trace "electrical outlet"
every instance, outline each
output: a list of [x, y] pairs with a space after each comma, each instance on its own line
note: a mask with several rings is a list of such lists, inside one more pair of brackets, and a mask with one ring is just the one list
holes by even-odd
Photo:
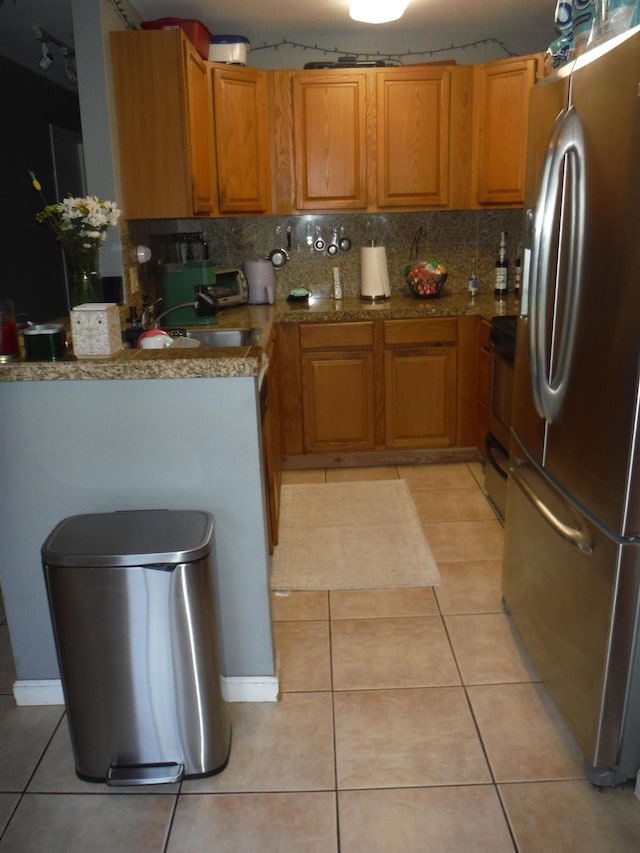
[[139, 290], [139, 282], [138, 271], [137, 267], [130, 267], [130, 276], [129, 280], [130, 286], [130, 294], [132, 295], [136, 294]]

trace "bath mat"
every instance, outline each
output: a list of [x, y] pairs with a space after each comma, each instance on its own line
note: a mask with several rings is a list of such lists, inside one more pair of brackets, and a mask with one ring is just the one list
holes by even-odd
[[272, 590], [319, 590], [370, 589], [436, 586], [440, 584], [440, 576], [432, 553], [424, 534], [408, 484], [403, 480], [383, 480], [312, 484], [291, 484], [282, 486], [279, 541], [272, 559], [271, 586]]

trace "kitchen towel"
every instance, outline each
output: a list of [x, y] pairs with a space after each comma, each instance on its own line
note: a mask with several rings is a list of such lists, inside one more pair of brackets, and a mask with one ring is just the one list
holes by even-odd
[[385, 247], [370, 246], [361, 248], [361, 296], [371, 298], [390, 297], [390, 287], [386, 251]]
[[437, 586], [441, 581], [433, 555], [424, 535], [415, 504], [405, 479], [314, 484], [290, 484], [282, 486], [279, 542], [272, 557], [271, 588], [275, 590], [309, 590], [370, 589]]

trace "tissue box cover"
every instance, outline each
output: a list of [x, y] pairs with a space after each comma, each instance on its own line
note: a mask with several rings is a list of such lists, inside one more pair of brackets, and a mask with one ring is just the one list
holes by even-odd
[[74, 354], [78, 357], [101, 357], [114, 355], [122, 349], [119, 308], [115, 303], [84, 303], [71, 309], [71, 329]]

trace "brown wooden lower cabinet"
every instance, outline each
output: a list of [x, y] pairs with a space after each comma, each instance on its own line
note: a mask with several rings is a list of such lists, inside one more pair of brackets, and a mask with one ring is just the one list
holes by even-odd
[[300, 365], [303, 432], [304, 453], [340, 451], [351, 452], [374, 450], [375, 444], [375, 424], [374, 324], [370, 322], [300, 324], [299, 329]]
[[374, 422], [374, 350], [357, 351], [339, 350], [324, 352], [303, 352], [301, 361], [302, 375], [302, 399], [304, 448], [306, 452], [343, 451], [360, 451], [373, 450], [375, 445]]
[[458, 324], [456, 318], [435, 318], [423, 320], [390, 320], [384, 322], [384, 387], [385, 443], [386, 448], [451, 447], [456, 444], [457, 355]]
[[481, 319], [478, 325], [478, 351], [477, 374], [477, 383], [476, 440], [476, 446], [485, 456], [485, 439], [488, 429], [491, 377], [491, 358], [489, 337], [491, 327], [488, 321]]
[[441, 346], [428, 348], [414, 349], [389, 348], [385, 350], [385, 445], [389, 448], [430, 447], [447, 447], [455, 445], [456, 411], [456, 346]]
[[438, 318], [332, 322], [282, 323], [279, 328], [280, 404], [283, 454], [290, 459], [306, 455], [333, 454], [333, 461], [348, 464], [347, 455], [393, 453], [472, 448], [475, 440], [477, 369], [477, 317], [454, 318]]

